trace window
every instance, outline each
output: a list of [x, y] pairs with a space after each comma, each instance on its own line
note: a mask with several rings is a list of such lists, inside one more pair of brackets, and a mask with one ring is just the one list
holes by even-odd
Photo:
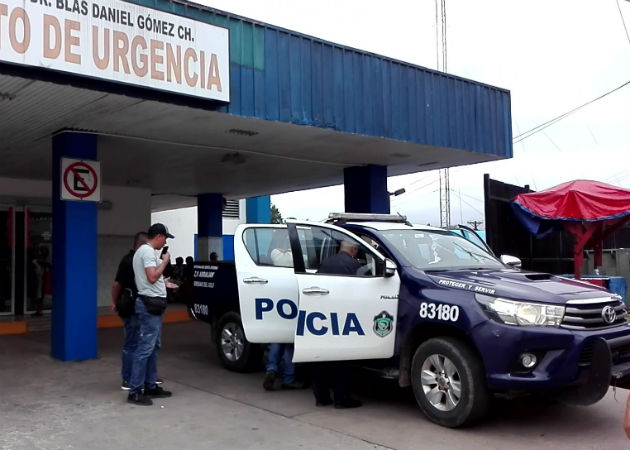
[[289, 238], [287, 228], [249, 228], [244, 231], [243, 238], [244, 242], [250, 256], [257, 265], [284, 267], [293, 268], [293, 260], [289, 242]]
[[399, 251], [413, 266], [422, 270], [465, 269], [486, 269], [502, 268], [503, 265], [483, 249], [462, 237], [448, 231], [403, 229], [405, 230], [389, 230], [380, 232], [380, 236]]
[[321, 266], [326, 260], [337, 255], [342, 247], [348, 243], [356, 245], [358, 249], [354, 259], [361, 265], [353, 276], [382, 276], [384, 273], [384, 262], [379, 259], [365, 244], [365, 242], [358, 240], [350, 235], [326, 228], [306, 226], [297, 226], [298, 236], [305, 263], [305, 271], [308, 273], [318, 273]]

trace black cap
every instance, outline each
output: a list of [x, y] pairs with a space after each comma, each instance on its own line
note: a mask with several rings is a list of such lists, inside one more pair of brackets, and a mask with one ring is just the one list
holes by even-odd
[[174, 238], [174, 236], [173, 235], [169, 233], [168, 229], [164, 224], [160, 223], [155, 223], [149, 228], [148, 233], [149, 236], [161, 235], [165, 235], [168, 238]]

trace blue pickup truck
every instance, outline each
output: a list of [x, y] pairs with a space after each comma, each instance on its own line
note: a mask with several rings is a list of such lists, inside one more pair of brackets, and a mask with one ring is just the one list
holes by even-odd
[[[409, 224], [404, 217], [389, 215], [333, 214], [327, 223], [243, 224], [235, 231], [235, 262], [195, 263], [195, 299], [190, 311], [194, 316], [212, 324], [217, 350], [224, 365], [231, 370], [247, 370], [259, 365], [264, 343], [276, 342], [295, 343], [294, 362], [353, 360], [412, 388], [417, 403], [430, 420], [447, 427], [463, 427], [484, 417], [492, 395], [548, 394], [567, 402], [586, 405], [602, 399], [610, 385], [630, 387], [630, 328], [626, 319], [626, 308], [620, 297], [599, 287], [549, 274], [520, 271], [517, 258], [496, 258], [482, 242], [472, 242], [459, 232]], [[361, 266], [354, 274], [338, 275], [318, 272], [321, 263], [349, 244], [358, 249], [354, 256]]]

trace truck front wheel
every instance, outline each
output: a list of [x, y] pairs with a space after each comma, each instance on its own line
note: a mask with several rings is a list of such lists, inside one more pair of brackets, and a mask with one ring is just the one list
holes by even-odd
[[452, 428], [464, 426], [482, 418], [488, 410], [489, 397], [485, 381], [483, 366], [474, 352], [465, 342], [449, 337], [429, 339], [418, 347], [413, 358], [411, 372], [413, 391], [417, 402], [424, 413], [430, 420], [441, 425]]
[[222, 316], [217, 324], [217, 334], [215, 337], [217, 352], [223, 366], [229, 370], [240, 372], [248, 372], [256, 369], [261, 365], [263, 350], [259, 344], [252, 344], [246, 339], [241, 320], [239, 315], [234, 312], [228, 312]]

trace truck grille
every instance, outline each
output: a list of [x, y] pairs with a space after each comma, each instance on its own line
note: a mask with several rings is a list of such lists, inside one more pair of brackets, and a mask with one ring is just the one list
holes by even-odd
[[560, 327], [570, 329], [589, 330], [613, 327], [626, 322], [627, 311], [623, 302], [613, 297], [606, 297], [602, 298], [581, 300], [571, 300], [567, 302], [565, 313]]

